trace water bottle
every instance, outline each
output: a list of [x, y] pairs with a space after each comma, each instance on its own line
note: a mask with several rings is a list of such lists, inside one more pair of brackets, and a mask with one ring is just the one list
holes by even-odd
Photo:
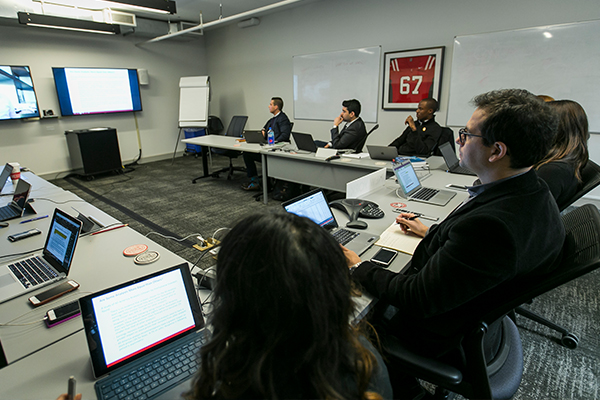
[[275, 143], [274, 133], [272, 129], [273, 128], [269, 128], [267, 136], [268, 144], [269, 146], [273, 146]]

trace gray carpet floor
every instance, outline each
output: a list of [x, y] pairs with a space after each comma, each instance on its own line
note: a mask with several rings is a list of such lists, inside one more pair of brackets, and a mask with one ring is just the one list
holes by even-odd
[[[56, 179], [53, 183], [70, 191], [143, 234], [192, 263], [196, 263], [202, 253], [192, 247], [197, 241], [194, 236], [210, 237], [216, 232], [217, 239], [225, 232], [220, 228], [229, 228], [242, 218], [253, 213], [281, 212], [281, 202], [270, 200], [268, 206], [253, 199], [254, 192], [246, 192], [239, 188], [246, 179], [244, 173], [235, 172], [232, 180], [226, 180], [226, 174], [221, 174], [220, 178], [205, 178], [192, 185], [191, 180], [202, 174], [201, 160], [192, 156], [176, 158], [174, 164], [169, 160], [136, 165], [133, 172], [119, 175], [107, 174], [88, 180], [76, 178]], [[523, 381], [514, 399], [600, 399], [600, 271], [596, 271], [537, 298], [528, 308], [568, 328], [579, 337], [578, 349], [570, 350], [558, 344], [559, 334], [520, 316], [517, 320], [524, 348], [524, 369]], [[214, 157], [214, 170], [224, 167], [229, 163], [225, 158]], [[198, 266], [208, 269], [215, 261], [205, 257]], [[166, 239], [151, 232], [182, 239], [194, 235], [188, 239], [181, 241]], [[236, 166], [243, 166], [241, 158], [233, 161]]]

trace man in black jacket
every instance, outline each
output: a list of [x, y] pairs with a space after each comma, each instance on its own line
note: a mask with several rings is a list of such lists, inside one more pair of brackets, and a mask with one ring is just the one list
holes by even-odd
[[[273, 114], [274, 116], [266, 122], [262, 130], [262, 134], [266, 139], [269, 128], [273, 130], [275, 142], [289, 142], [289, 138], [291, 133], [291, 124], [289, 119], [286, 114], [282, 111], [283, 107], [283, 100], [279, 97], [273, 97], [269, 104], [269, 112]], [[260, 182], [258, 178], [258, 174], [255, 162], [260, 161], [262, 157], [257, 153], [250, 153], [244, 152], [243, 156], [246, 167], [247, 175], [250, 181], [242, 185], [243, 190], [260, 190]]]
[[[386, 332], [399, 338], [414, 349], [433, 356], [442, 356], [457, 346], [460, 334], [488, 309], [503, 303], [502, 291], [494, 291], [499, 287], [519, 287], [521, 277], [547, 273], [559, 255], [565, 235], [557, 207], [545, 183], [537, 177], [531, 166], [544, 157], [556, 131], [557, 117], [552, 110], [526, 90], [509, 89], [481, 94], [472, 101], [477, 108], [465, 128], [461, 129], [457, 141], [459, 145], [460, 165], [476, 172], [482, 184], [469, 188], [470, 197], [441, 223], [428, 228], [411, 214], [403, 213], [396, 220], [405, 233], [423, 237], [404, 273], [394, 273], [368, 262], [362, 262], [355, 253], [345, 250], [352, 275], [370, 293], [394, 307], [386, 322]], [[487, 331], [485, 348], [488, 359], [496, 354], [501, 338], [501, 324], [495, 322]]]
[[[361, 111], [361, 105], [359, 101], [355, 99], [342, 101], [342, 111], [340, 115], [335, 118], [333, 127], [330, 132], [332, 140], [324, 146], [325, 148], [344, 149], [353, 149], [358, 152], [361, 151], [360, 144], [367, 135], [366, 127], [363, 121], [359, 116]], [[339, 126], [342, 122], [346, 123], [340, 132]]]
[[416, 156], [429, 156], [437, 143], [442, 132], [442, 128], [435, 120], [434, 114], [438, 109], [438, 102], [432, 98], [428, 98], [419, 102], [416, 112], [417, 121], [410, 115], [406, 118], [405, 123], [407, 127], [402, 134], [389, 145], [396, 147], [399, 155]]

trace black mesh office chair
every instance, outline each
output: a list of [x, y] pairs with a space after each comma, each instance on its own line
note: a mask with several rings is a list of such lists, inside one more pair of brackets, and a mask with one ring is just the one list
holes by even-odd
[[[219, 177], [220, 173], [224, 172], [228, 173], [227, 177], [228, 181], [232, 176], [234, 171], [244, 172], [247, 170], [243, 167], [234, 167], [232, 160], [240, 156], [243, 153], [239, 151], [215, 148], [211, 148], [211, 153], [224, 156], [229, 158], [229, 166], [218, 171], [212, 173], [212, 177]], [[247, 116], [241, 116], [233, 116], [227, 129], [225, 136], [242, 137], [243, 131], [248, 118]]]
[[[384, 338], [383, 347], [386, 356], [401, 371], [437, 385], [436, 395], [442, 396], [449, 391], [458, 393], [467, 398], [482, 399], [507, 399], [512, 397], [518, 388], [522, 373], [522, 354], [520, 354], [520, 340], [511, 320], [506, 316], [511, 310], [535, 297], [594, 270], [600, 267], [600, 214], [595, 206], [587, 204], [562, 216], [566, 232], [566, 237], [560, 258], [556, 263], [556, 267], [543, 277], [521, 278], [520, 291], [515, 291], [509, 282], [491, 290], [476, 300], [485, 304], [488, 299], [500, 296], [506, 301], [502, 306], [481, 316], [477, 324], [465, 332], [460, 347], [464, 355], [464, 363], [456, 365], [421, 355], [402, 345], [393, 338]], [[504, 343], [501, 352], [490, 363], [486, 363], [482, 346], [486, 330], [490, 323], [502, 318], [503, 322]]]
[[442, 131], [439, 138], [437, 142], [434, 146], [432, 150], [432, 155], [438, 156], [442, 156], [440, 149], [439, 151], [439, 146], [444, 143], [447, 142], [451, 144], [453, 150], [456, 151], [454, 133], [452, 129], [448, 127], [442, 127]]
[[367, 134], [363, 140], [357, 144], [355, 148], [354, 149], [356, 153], [358, 153], [362, 152], [362, 150], [370, 134], [374, 131], [379, 128], [379, 124], [377, 124], [371, 128], [367, 133]]
[[[580, 188], [574, 196], [563, 204], [559, 204], [559, 209], [562, 211], [596, 187], [600, 184], [600, 166], [589, 159], [582, 171], [582, 183]], [[515, 310], [516, 313], [532, 320], [560, 333], [561, 335], [560, 343], [564, 346], [571, 349], [575, 349], [578, 344], [578, 337], [566, 328], [555, 323], [519, 305]]]

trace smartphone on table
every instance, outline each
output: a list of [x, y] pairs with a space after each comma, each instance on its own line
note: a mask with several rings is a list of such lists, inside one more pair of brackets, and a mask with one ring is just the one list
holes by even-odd
[[394, 250], [382, 247], [375, 255], [370, 261], [376, 264], [384, 267], [388, 267], [392, 262], [395, 258], [398, 252]]
[[81, 314], [78, 300], [65, 304], [53, 309], [49, 310], [46, 315], [47, 317], [45, 321], [47, 326], [50, 328], [75, 317]]
[[38, 306], [44, 304], [78, 288], [79, 284], [73, 280], [68, 280], [62, 283], [47, 290], [30, 297], [29, 300], [34, 306]]

